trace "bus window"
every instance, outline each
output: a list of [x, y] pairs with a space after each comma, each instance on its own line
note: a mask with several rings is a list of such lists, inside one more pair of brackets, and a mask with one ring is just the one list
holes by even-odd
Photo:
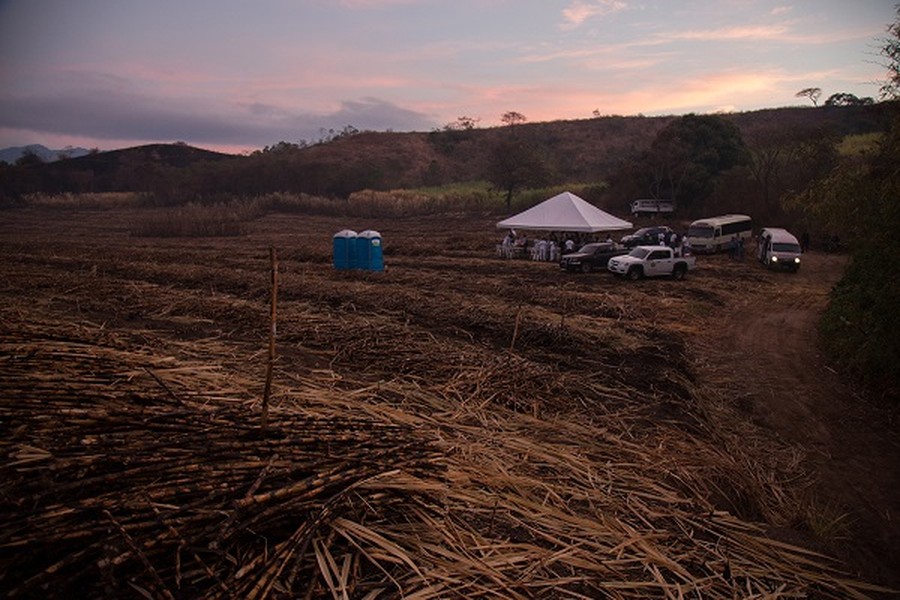
[[709, 238], [713, 238], [714, 231], [711, 226], [700, 224], [702, 225], [692, 225], [687, 233], [688, 237]]

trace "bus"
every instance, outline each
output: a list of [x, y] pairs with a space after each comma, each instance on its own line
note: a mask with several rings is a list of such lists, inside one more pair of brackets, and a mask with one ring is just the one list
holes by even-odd
[[687, 238], [693, 251], [698, 252], [717, 252], [727, 248], [735, 235], [741, 238], [746, 242], [752, 235], [752, 220], [748, 215], [728, 214], [698, 220], [691, 223], [687, 234]]

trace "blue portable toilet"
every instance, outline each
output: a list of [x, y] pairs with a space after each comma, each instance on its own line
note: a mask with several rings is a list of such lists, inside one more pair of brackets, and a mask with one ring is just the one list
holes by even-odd
[[357, 264], [356, 255], [356, 249], [357, 233], [352, 230], [346, 229], [338, 232], [333, 236], [333, 264], [335, 269], [343, 270], [356, 268]]
[[375, 271], [384, 271], [384, 265], [381, 234], [373, 230], [366, 230], [358, 234], [357, 241], [357, 259], [359, 268]]

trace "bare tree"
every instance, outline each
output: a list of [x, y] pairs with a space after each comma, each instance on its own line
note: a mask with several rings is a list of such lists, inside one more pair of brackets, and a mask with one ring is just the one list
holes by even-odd
[[822, 92], [821, 88], [815, 87], [811, 87], [809, 88], [805, 88], [796, 93], [794, 97], [808, 97], [812, 102], [814, 106], [817, 106], [817, 102]]
[[888, 60], [885, 66], [887, 70], [887, 77], [880, 89], [880, 98], [883, 100], [892, 100], [900, 98], [900, 5], [896, 5], [897, 17], [887, 30], [891, 37], [882, 40], [884, 44], [881, 49], [881, 55]]
[[476, 127], [481, 118], [477, 118], [466, 116], [459, 116], [455, 122], [449, 123], [442, 128], [446, 131], [470, 131], [476, 128]]
[[527, 119], [524, 115], [518, 112], [514, 111], [510, 111], [505, 113], [501, 116], [501, 122], [508, 126], [512, 126], [524, 123]]

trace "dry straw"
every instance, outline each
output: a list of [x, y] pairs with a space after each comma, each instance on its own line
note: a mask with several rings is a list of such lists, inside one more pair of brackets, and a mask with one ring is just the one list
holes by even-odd
[[[529, 386], [529, 363], [511, 354], [435, 386], [384, 381], [376, 385], [325, 385], [320, 375], [293, 375], [282, 389], [265, 435], [259, 430], [252, 398], [259, 382], [220, 368], [122, 344], [89, 328], [14, 318], [7, 308], [0, 337], [3, 440], [1, 570], [7, 597], [117, 596], [239, 598], [497, 598], [567, 597], [576, 598], [783, 598], [792, 597], [863, 598], [879, 589], [842, 575], [826, 557], [766, 538], [760, 528], [716, 507], [710, 499], [720, 492], [708, 483], [730, 484], [734, 467], [728, 455], [678, 427], [638, 428], [643, 417], [623, 400], [589, 424], [519, 412], [512, 397], [500, 401], [488, 382], [499, 378]], [[575, 394], [615, 397], [614, 392], [587, 381]]]
[[[684, 340], [667, 325], [699, 326], [688, 312], [710, 292], [689, 280], [676, 286], [613, 286], [605, 280], [559, 278], [555, 266], [484, 260], [494, 249], [465, 227], [417, 218], [414, 232], [401, 240], [384, 231], [390, 268], [380, 275], [335, 273], [327, 266], [329, 221], [281, 215], [263, 217], [245, 238], [145, 240], [129, 236], [120, 217], [114, 234], [67, 237], [71, 224], [32, 224], [33, 241], [7, 229], [0, 275], [0, 584], [8, 597], [293, 598], [864, 598], [882, 591], [846, 574], [829, 558], [767, 537], [767, 525], [788, 525], [795, 500], [796, 458], [775, 444], [765, 446], [770, 465], [745, 450], [768, 442], [739, 430], [713, 426], [715, 405], [692, 381]], [[278, 336], [266, 433], [260, 431], [270, 294], [268, 246], [279, 247]], [[92, 220], [79, 227], [108, 227]]]

